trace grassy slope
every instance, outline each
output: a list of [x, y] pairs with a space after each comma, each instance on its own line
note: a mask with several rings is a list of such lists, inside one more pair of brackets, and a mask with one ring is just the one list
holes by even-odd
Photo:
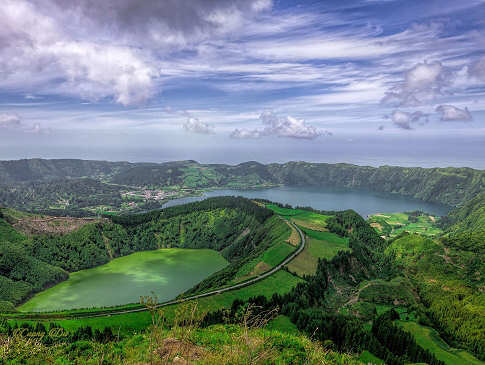
[[339, 251], [350, 251], [348, 244], [348, 239], [340, 237], [332, 233], [315, 231], [302, 228], [308, 237], [304, 251], [298, 256], [288, 265], [288, 269], [300, 276], [307, 275], [313, 275], [315, 274], [319, 258], [325, 258], [329, 260], [333, 258]]
[[444, 361], [446, 365], [484, 365], [485, 362], [479, 360], [466, 351], [452, 348], [442, 340], [434, 329], [417, 324], [419, 323], [408, 321], [400, 321], [399, 323], [404, 329], [412, 334], [419, 345], [433, 353], [440, 360]]
[[[146, 334], [138, 334], [120, 341], [104, 344], [87, 341], [81, 341], [71, 344], [62, 344], [55, 346], [40, 345], [36, 346], [21, 338], [15, 339], [7, 346], [4, 342], [0, 343], [0, 353], [4, 354], [7, 363], [37, 364], [42, 363], [71, 364], [99, 364], [104, 363], [116, 365], [126, 364], [173, 363], [181, 364], [192, 363], [211, 365], [216, 364], [329, 364], [355, 365], [362, 364], [355, 355], [338, 353], [324, 349], [318, 344], [300, 334], [293, 334], [265, 328], [248, 328], [242, 325], [215, 325], [205, 328], [191, 327], [166, 329], [155, 327]], [[23, 359], [19, 359], [17, 353], [22, 350]]]
[[430, 314], [448, 335], [470, 345], [481, 338], [482, 343], [485, 335], [485, 294], [478, 291], [476, 286], [470, 285], [468, 269], [463, 260], [464, 256], [459, 252], [445, 247], [441, 242], [432, 240], [418, 235], [406, 235], [394, 241], [386, 250], [387, 255], [394, 255], [396, 263], [416, 283], [421, 297], [428, 305], [427, 309]]
[[268, 230], [271, 230], [264, 240], [261, 245], [268, 247], [268, 248], [257, 256], [241, 266], [231, 282], [231, 284], [243, 281], [267, 271], [281, 262], [297, 248], [287, 243], [291, 233], [290, 227], [277, 217], [271, 217], [266, 224]]

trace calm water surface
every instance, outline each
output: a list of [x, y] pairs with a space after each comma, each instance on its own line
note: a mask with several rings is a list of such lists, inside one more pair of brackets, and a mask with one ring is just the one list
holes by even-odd
[[450, 207], [438, 204], [424, 202], [416, 199], [394, 195], [386, 195], [363, 191], [316, 187], [275, 187], [277, 188], [246, 190], [242, 190], [224, 189], [207, 192], [199, 197], [190, 197], [175, 199], [166, 203], [164, 207], [173, 206], [195, 201], [199, 201], [209, 197], [222, 196], [242, 196], [248, 198], [260, 198], [294, 206], [310, 206], [316, 209], [325, 210], [338, 210], [353, 209], [364, 217], [371, 214], [380, 213], [389, 213], [419, 210], [436, 215], [444, 215], [448, 213]]
[[26, 303], [18, 308], [22, 311], [46, 311], [66, 309], [111, 306], [139, 302], [140, 297], [155, 294], [160, 302], [169, 300], [189, 289], [213, 273], [222, 269], [228, 264], [219, 252], [207, 249], [179, 249], [173, 248], [139, 252], [115, 259], [106, 264], [93, 268], [71, 273], [69, 279], [37, 294]]

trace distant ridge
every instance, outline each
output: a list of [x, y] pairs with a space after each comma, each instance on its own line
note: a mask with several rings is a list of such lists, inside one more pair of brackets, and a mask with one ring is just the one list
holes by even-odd
[[142, 186], [186, 186], [188, 177], [188, 170], [192, 169], [190, 177], [192, 185], [200, 188], [229, 187], [236, 182], [248, 187], [266, 185], [307, 186], [319, 186], [353, 188], [385, 193], [392, 193], [415, 198], [425, 201], [457, 206], [471, 199], [481, 192], [485, 191], [485, 171], [464, 167], [431, 168], [388, 166], [374, 167], [341, 163], [333, 164], [323, 163], [295, 162], [263, 164], [255, 161], [249, 161], [235, 165], [217, 164], [201, 164], [193, 160], [177, 161], [158, 163], [139, 163], [68, 159], [24, 159], [22, 160], [0, 161], [0, 185], [7, 185], [23, 183], [45, 182], [66, 179], [90, 178], [104, 182], [127, 185]]

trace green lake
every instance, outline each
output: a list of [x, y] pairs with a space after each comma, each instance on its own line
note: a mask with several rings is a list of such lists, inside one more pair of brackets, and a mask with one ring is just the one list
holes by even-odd
[[22, 311], [48, 311], [65, 309], [97, 307], [119, 305], [139, 302], [141, 296], [156, 294], [160, 303], [169, 300], [189, 289], [207, 277], [225, 267], [228, 263], [217, 251], [206, 249], [159, 249], [161, 250], [139, 252], [123, 257], [117, 258], [104, 265], [94, 268], [71, 273], [69, 279], [37, 294], [27, 302], [18, 308]]

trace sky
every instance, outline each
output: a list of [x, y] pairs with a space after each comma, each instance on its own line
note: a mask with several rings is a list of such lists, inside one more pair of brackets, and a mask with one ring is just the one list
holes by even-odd
[[386, 164], [409, 166], [466, 166], [485, 169], [485, 0], [329, 0], [325, 1], [247, 0], [1, 0], [0, 8], [0, 159], [41, 158], [73, 158], [159, 162], [184, 159], [233, 164], [253, 159], [264, 163], [297, 160], [321, 162], [345, 162], [378, 166]]

